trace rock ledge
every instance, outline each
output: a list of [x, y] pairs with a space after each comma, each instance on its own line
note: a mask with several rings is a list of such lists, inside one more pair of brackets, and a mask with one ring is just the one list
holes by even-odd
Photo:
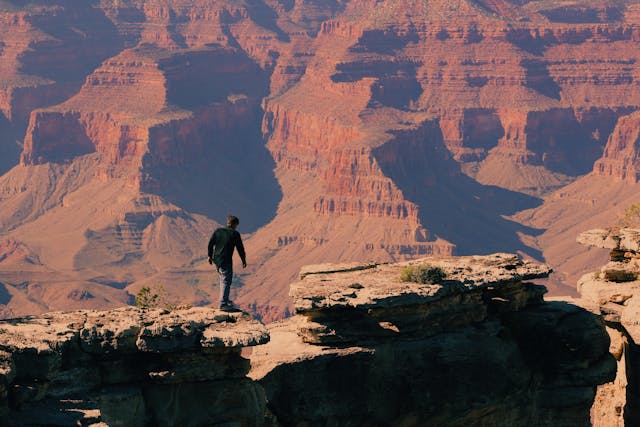
[[[265, 404], [256, 385], [245, 377], [249, 369], [249, 362], [240, 355], [242, 347], [264, 344], [270, 340], [265, 326], [241, 311], [232, 313], [206, 308], [193, 308], [181, 310], [142, 309], [127, 307], [109, 311], [82, 311], [50, 313], [37, 317], [18, 318], [0, 322], [0, 425], [12, 425], [13, 420], [20, 420], [17, 425], [89, 425], [93, 419], [119, 426], [118, 420], [126, 419], [129, 425], [187, 425], [183, 421], [218, 419], [230, 416], [250, 423], [262, 418]], [[194, 414], [165, 407], [165, 399], [206, 399], [207, 410]], [[238, 408], [226, 416], [222, 397], [212, 398], [216, 395], [229, 395], [238, 401]], [[68, 407], [69, 402], [78, 402]]]

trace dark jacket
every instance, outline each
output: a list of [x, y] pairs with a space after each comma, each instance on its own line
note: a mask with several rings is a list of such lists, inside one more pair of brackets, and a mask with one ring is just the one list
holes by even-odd
[[240, 257], [243, 263], [246, 263], [246, 256], [240, 233], [232, 228], [229, 227], [225, 228], [218, 228], [213, 234], [208, 244], [208, 256], [213, 258], [214, 263], [218, 268], [221, 266], [232, 266], [232, 256], [235, 248], [237, 248]]

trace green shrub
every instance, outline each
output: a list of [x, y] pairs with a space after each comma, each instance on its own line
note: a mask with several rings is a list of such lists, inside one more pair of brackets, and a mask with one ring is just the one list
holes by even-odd
[[167, 310], [174, 310], [178, 307], [176, 304], [168, 301], [167, 297], [167, 293], [163, 285], [158, 286], [158, 292], [152, 292], [151, 288], [145, 286], [139, 290], [135, 297], [135, 301], [136, 307], [143, 308], [163, 308]]
[[136, 307], [143, 308], [157, 308], [158, 304], [159, 295], [156, 293], [152, 293], [150, 287], [142, 287], [138, 292], [135, 297], [135, 301]]
[[401, 281], [406, 282], [412, 282], [426, 284], [432, 284], [441, 282], [446, 277], [446, 273], [441, 268], [429, 265], [428, 263], [423, 265], [415, 265], [409, 266], [403, 269], [400, 276]]
[[622, 216], [619, 220], [620, 226], [627, 227], [640, 227], [640, 203], [636, 203], [631, 205], [626, 208]]

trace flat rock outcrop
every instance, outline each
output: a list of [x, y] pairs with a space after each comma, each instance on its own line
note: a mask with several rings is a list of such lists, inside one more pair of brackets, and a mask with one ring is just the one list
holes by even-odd
[[[302, 269], [302, 279], [290, 287], [297, 316], [269, 326], [271, 342], [253, 350], [251, 375], [264, 387], [272, 414], [284, 425], [444, 425], [448, 426], [477, 425], [587, 425], [596, 385], [613, 379], [616, 362], [608, 352], [609, 340], [601, 320], [584, 309], [562, 302], [546, 303], [542, 298], [546, 288], [529, 283], [530, 279], [547, 276], [551, 270], [546, 266], [523, 261], [511, 254], [450, 258], [428, 258], [400, 264], [344, 264], [312, 266]], [[426, 264], [440, 269], [446, 276], [428, 284], [401, 282], [400, 277], [403, 268]]]
[[263, 418], [265, 401], [261, 389], [246, 377], [250, 363], [240, 355], [242, 348], [266, 343], [270, 338], [263, 325], [242, 313], [231, 313], [201, 308], [174, 310], [124, 308], [110, 311], [84, 311], [49, 313], [41, 317], [23, 318], [4, 321], [0, 327], [0, 424], [10, 426], [54, 426], [87, 425], [101, 422], [110, 426], [142, 426], [201, 425], [214, 422], [240, 422], [244, 425], [257, 425]]
[[611, 228], [607, 229], [594, 229], [580, 234], [577, 239], [581, 244], [610, 249], [610, 261], [597, 271], [585, 274], [578, 282], [578, 289], [584, 306], [601, 315], [607, 324], [607, 329], [611, 337], [611, 352], [618, 361], [617, 377], [613, 382], [600, 388], [594, 412], [594, 425], [603, 426], [617, 426], [634, 425], [640, 422], [640, 384], [638, 377], [640, 368], [640, 230], [628, 228]]

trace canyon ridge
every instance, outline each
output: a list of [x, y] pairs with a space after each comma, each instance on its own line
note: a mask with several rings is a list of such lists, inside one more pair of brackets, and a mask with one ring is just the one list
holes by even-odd
[[640, 169], [640, 2], [633, 0], [349, 0], [50, 0], [0, 0], [0, 317], [12, 317], [55, 310], [113, 308], [133, 303], [134, 296], [146, 286], [169, 304], [207, 305], [217, 301], [217, 277], [206, 261], [206, 242], [229, 212], [239, 216], [250, 267], [239, 269], [235, 299], [242, 308], [268, 322], [289, 316], [294, 305], [287, 294], [302, 265], [369, 260], [380, 263], [423, 257], [511, 252], [549, 264], [556, 271], [546, 284], [554, 295], [575, 295], [578, 276], [607, 262], [607, 250], [577, 245], [575, 236], [585, 229], [607, 226], [638, 200]]

